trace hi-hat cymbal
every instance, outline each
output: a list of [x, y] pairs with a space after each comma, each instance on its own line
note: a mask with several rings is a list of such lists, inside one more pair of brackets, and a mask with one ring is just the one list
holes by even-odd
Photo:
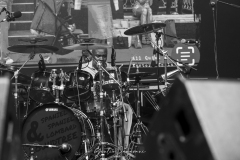
[[152, 33], [157, 31], [165, 27], [167, 25], [164, 23], [148, 23], [150, 24], [145, 24], [131, 28], [125, 31], [124, 34], [127, 35], [132, 35], [147, 34]]
[[99, 49], [103, 49], [110, 48], [111, 46], [103, 44], [93, 43], [79, 43], [81, 44], [76, 44], [69, 46], [63, 47], [64, 49], [73, 50], [86, 50]]
[[129, 73], [129, 78], [133, 78], [138, 77], [142, 78], [143, 77], [147, 77], [155, 75], [155, 73], [145, 72], [136, 72], [134, 73]]
[[31, 45], [16, 45], [9, 47], [8, 48], [9, 51], [20, 53], [49, 53], [58, 51], [58, 48], [53, 46], [45, 45], [33, 45], [29, 44]]

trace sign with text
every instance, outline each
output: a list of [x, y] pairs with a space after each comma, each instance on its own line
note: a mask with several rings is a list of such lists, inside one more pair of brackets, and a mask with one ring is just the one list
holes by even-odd
[[[191, 66], [198, 64], [200, 60], [200, 53], [198, 48], [196, 47], [198, 46], [193, 45], [189, 45], [178, 43], [180, 44], [176, 44], [173, 49], [172, 52], [171, 56], [172, 58], [184, 63], [189, 64]], [[180, 66], [182, 65], [178, 63], [179, 67]]]

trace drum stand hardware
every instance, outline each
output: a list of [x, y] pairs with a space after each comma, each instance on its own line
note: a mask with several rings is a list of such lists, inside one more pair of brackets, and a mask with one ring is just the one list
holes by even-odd
[[[112, 90], [112, 101], [111, 99], [112, 103], [111, 101], [112, 105], [111, 103], [112, 107], [113, 122], [114, 136], [114, 145], [117, 146], [118, 146], [117, 130], [117, 120], [118, 122], [117, 113], [117, 108], [116, 101], [115, 96], [116, 98], [115, 90]], [[118, 153], [119, 155], [118, 150], [119, 152], [118, 148], [115, 148], [115, 155], [116, 153], [115, 159], [117, 160], [118, 157], [119, 159]]]
[[[52, 82], [53, 82], [52, 88], [53, 92], [53, 95], [56, 96], [55, 103], [60, 103], [60, 101], [59, 97], [63, 95], [63, 91], [65, 87], [64, 82], [65, 81], [69, 81], [69, 77], [65, 74], [64, 73], [62, 69], [59, 70], [61, 71], [59, 75], [56, 73], [57, 69], [52, 69], [51, 72], [51, 76], [50, 74], [49, 81]], [[58, 76], [60, 79], [60, 81], [61, 83], [59, 87], [56, 83], [57, 79]], [[59, 96], [59, 92], [60, 90], [60, 94]]]
[[[135, 76], [135, 82], [137, 86], [137, 100], [136, 98], [137, 102], [136, 105], [137, 115], [136, 113], [137, 122], [134, 127], [134, 129], [136, 125], [136, 131], [134, 133], [134, 137], [138, 138], [137, 139], [137, 143], [138, 145], [142, 144], [142, 139], [140, 127], [141, 127], [145, 135], [147, 135], [148, 129], [147, 131], [147, 127], [140, 121], [141, 116], [140, 115], [140, 95], [139, 86], [141, 78], [140, 76]], [[138, 67], [136, 73], [140, 72], [139, 71]]]
[[[100, 98], [100, 121], [101, 135], [101, 139], [100, 143], [96, 144], [101, 146], [101, 155], [100, 160], [106, 160], [109, 158], [105, 158], [105, 152], [104, 150], [106, 141], [105, 143], [105, 140], [104, 130], [105, 118], [104, 114], [103, 99], [103, 95], [104, 95], [102, 87], [102, 79], [103, 81], [102, 75], [104, 70], [109, 76], [110, 77], [117, 83], [121, 91], [122, 87], [121, 84], [110, 74], [107, 71], [102, 65], [101, 62], [97, 61], [96, 59], [88, 49], [87, 50], [91, 56], [92, 56], [93, 60], [97, 62], [99, 76], [100, 86], [99, 84], [100, 94], [99, 92]], [[124, 113], [126, 113], [125, 107], [123, 107]], [[125, 120], [127, 120], [126, 114], [124, 114]], [[116, 138], [115, 136], [114, 138], [115, 142], [117, 145]], [[114, 131], [115, 135], [116, 136], [116, 131]], [[115, 125], [115, 130], [116, 128], [116, 123]], [[117, 152], [118, 154], [118, 151]]]

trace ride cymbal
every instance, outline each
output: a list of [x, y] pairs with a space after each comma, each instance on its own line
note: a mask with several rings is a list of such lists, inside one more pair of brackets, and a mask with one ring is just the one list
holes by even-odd
[[53, 46], [45, 45], [33, 45], [29, 44], [31, 45], [16, 45], [9, 47], [8, 48], [9, 51], [20, 53], [49, 53], [58, 51], [58, 48]]
[[63, 47], [64, 49], [73, 50], [88, 50], [99, 49], [103, 49], [110, 48], [111, 46], [103, 44], [93, 43], [79, 43], [81, 44], [76, 44], [69, 46]]
[[155, 32], [167, 26], [166, 25], [165, 23], [148, 23], [150, 24], [145, 24], [131, 28], [125, 31], [124, 34], [127, 35], [131, 35], [147, 34]]

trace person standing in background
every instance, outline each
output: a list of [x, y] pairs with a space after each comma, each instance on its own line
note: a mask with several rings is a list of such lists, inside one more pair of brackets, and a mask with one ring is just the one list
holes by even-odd
[[177, 12], [173, 12], [173, 14], [182, 14], [182, 12], [183, 0], [177, 0], [177, 3], [176, 0], [167, 0], [166, 5], [166, 14], [171, 14], [171, 7], [173, 2], [177, 4], [174, 5], [178, 5], [177, 6], [176, 10], [177, 8]]
[[[132, 10], [133, 14], [133, 16], [139, 18], [140, 20], [140, 25], [151, 23], [152, 23], [153, 20], [152, 15], [152, 10], [150, 6], [152, 5], [153, 1], [154, 0], [136, 0]], [[142, 48], [142, 35], [138, 36], [135, 37], [135, 43], [134, 41], [135, 48]], [[146, 39], [148, 38], [151, 39], [151, 37], [150, 35], [145, 35], [145, 40]], [[147, 38], [146, 37], [147, 36]]]
[[140, 25], [150, 23], [152, 23], [153, 19], [152, 21], [152, 9], [150, 8], [151, 4], [152, 6], [153, 0], [136, 0], [133, 8], [133, 15], [136, 17], [140, 18]]

